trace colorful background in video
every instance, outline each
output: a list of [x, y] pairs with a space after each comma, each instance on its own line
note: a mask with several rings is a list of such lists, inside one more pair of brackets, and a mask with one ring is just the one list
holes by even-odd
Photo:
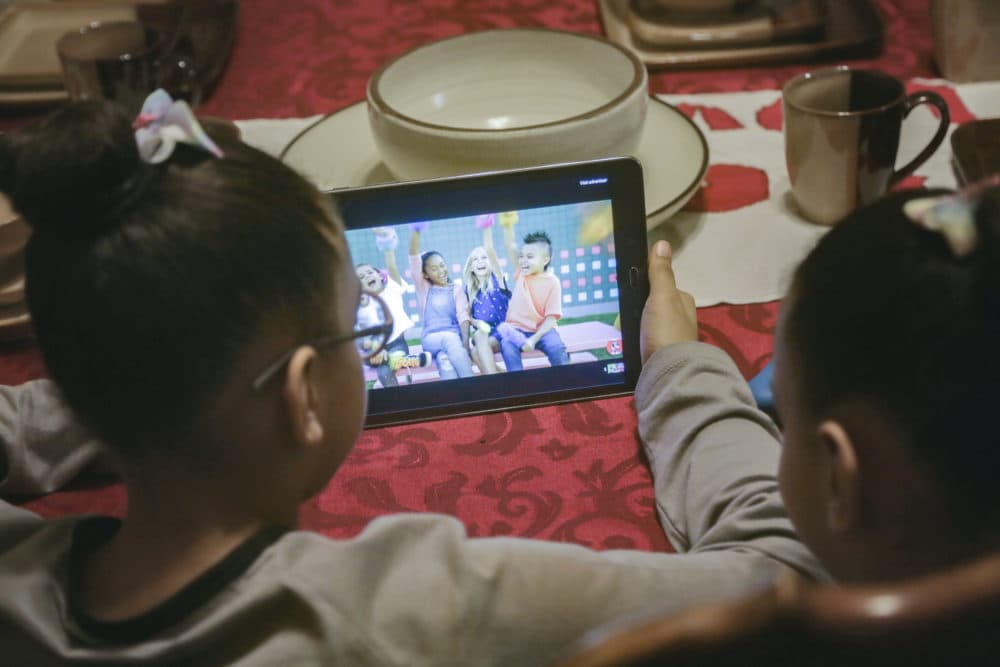
[[[581, 223], [600, 208], [610, 206], [610, 201], [580, 203], [521, 210], [514, 231], [518, 246], [527, 233], [544, 230], [552, 238], [553, 256], [550, 270], [560, 278], [563, 294], [564, 319], [610, 314], [609, 323], [617, 312], [618, 286], [613, 240], [611, 235], [597, 244], [578, 245], [578, 231]], [[441, 253], [447, 262], [452, 280], [461, 283], [464, 265], [470, 251], [482, 243], [482, 231], [475, 226], [475, 215], [433, 221], [428, 229], [421, 233], [420, 251], [436, 250]], [[385, 269], [385, 254], [376, 248], [373, 233], [370, 229], [347, 231], [354, 264], [368, 263], [379, 269]], [[410, 230], [407, 225], [395, 226], [399, 239], [395, 254], [400, 272], [411, 285], [405, 305], [413, 321], [419, 325], [420, 320], [407, 257]], [[492, 227], [493, 241], [502, 267], [512, 287], [515, 268], [510, 266], [503, 243], [503, 229], [497, 224]]]

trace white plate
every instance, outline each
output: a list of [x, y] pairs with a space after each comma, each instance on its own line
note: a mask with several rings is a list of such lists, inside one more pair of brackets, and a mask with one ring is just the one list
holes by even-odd
[[[699, 188], [708, 166], [708, 148], [703, 134], [682, 112], [651, 96], [642, 138], [635, 157], [643, 164], [647, 227], [652, 228], [667, 220], [685, 204]], [[324, 117], [298, 134], [282, 151], [280, 158], [325, 190], [348, 187], [355, 187], [396, 181], [379, 158], [369, 127], [365, 102], [361, 102]]]
[[24, 301], [8, 305], [0, 305], [0, 342], [6, 342], [25, 339], [33, 336], [33, 331], [27, 305]]
[[10, 107], [33, 106], [56, 103], [68, 100], [68, 92], [63, 88], [50, 90], [46, 89], [29, 89], [0, 89], [0, 107]]

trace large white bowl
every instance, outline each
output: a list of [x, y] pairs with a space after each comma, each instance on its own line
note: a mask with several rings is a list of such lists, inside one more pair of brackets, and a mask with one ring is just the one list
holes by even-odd
[[397, 179], [416, 179], [630, 154], [636, 150], [647, 111], [647, 72], [642, 62], [628, 50], [596, 36], [540, 29], [507, 29], [471, 33], [421, 46], [384, 65], [369, 80], [367, 98], [369, 121], [380, 157]]

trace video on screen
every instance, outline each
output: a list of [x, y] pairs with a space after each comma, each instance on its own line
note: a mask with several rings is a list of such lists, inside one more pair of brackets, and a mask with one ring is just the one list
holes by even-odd
[[[374, 389], [580, 364], [598, 365], [603, 376], [624, 374], [611, 200], [598, 200], [348, 230], [347, 237], [363, 292], [362, 311], [367, 307], [367, 294], [377, 295], [393, 317], [393, 328], [385, 348], [364, 363], [367, 387]], [[372, 318], [380, 317], [381, 309], [372, 309]]]

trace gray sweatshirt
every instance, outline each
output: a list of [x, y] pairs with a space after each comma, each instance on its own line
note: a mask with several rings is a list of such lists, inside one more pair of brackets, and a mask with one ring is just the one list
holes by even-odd
[[[776, 477], [779, 444], [774, 424], [756, 408], [749, 390], [731, 360], [721, 350], [699, 343], [682, 343], [658, 351], [644, 367], [636, 391], [639, 430], [652, 470], [660, 520], [677, 555], [622, 550], [598, 552], [576, 545], [518, 538], [468, 538], [461, 522], [447, 515], [403, 514], [378, 518], [353, 540], [334, 540], [306, 531], [262, 531], [174, 597], [139, 617], [111, 624], [92, 618], [76, 606], [74, 587], [87, 555], [118, 528], [117, 519], [90, 516], [46, 520], [0, 500], [0, 655], [6, 665], [121, 664], [280, 665], [547, 665], [587, 630], [616, 619], [669, 610], [743, 594], [764, 585], [786, 565], [815, 578], [826, 578], [816, 561], [795, 536], [778, 493]], [[39, 492], [56, 489], [98, 456], [101, 448], [76, 425], [50, 382], [40, 380], [0, 391], [0, 494]]]

